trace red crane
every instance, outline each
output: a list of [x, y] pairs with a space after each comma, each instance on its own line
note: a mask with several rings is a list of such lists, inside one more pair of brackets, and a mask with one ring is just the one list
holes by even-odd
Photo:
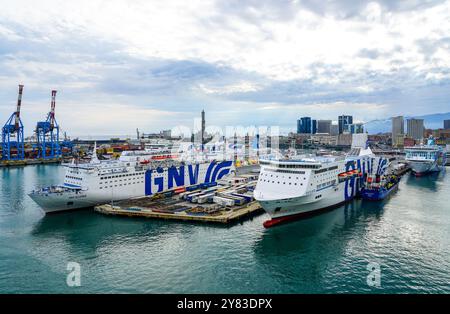
[[22, 97], [23, 89], [24, 85], [19, 85], [19, 92], [18, 96], [17, 107], [15, 115], [15, 130], [18, 130], [20, 125], [20, 114]]

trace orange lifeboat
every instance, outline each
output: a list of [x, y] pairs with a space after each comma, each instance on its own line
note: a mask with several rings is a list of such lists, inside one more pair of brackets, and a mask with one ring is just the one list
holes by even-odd
[[186, 191], [185, 187], [180, 187], [182, 188], [178, 188], [174, 190], [174, 193], [177, 194], [182, 193]]

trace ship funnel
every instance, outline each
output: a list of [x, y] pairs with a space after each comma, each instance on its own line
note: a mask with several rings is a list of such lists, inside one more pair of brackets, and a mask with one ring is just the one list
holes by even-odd
[[96, 142], [94, 142], [94, 146], [92, 154], [92, 157], [90, 163], [95, 164], [93, 163], [98, 163], [99, 161], [97, 155], [97, 147]]
[[351, 148], [358, 148], [367, 149], [368, 147], [368, 137], [367, 133], [358, 133], [356, 134], [352, 134], [352, 143]]

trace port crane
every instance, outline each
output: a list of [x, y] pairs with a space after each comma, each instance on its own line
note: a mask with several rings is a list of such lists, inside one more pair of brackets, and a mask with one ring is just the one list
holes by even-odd
[[57, 91], [52, 89], [51, 96], [51, 109], [47, 116], [46, 121], [42, 121], [37, 123], [36, 129], [36, 133], [38, 150], [38, 158], [48, 159], [61, 157], [61, 148], [59, 140], [59, 126], [55, 118], [55, 108], [56, 102], [55, 100]]
[[2, 129], [2, 160], [24, 160], [24, 128], [20, 116], [21, 105], [23, 89], [24, 85], [19, 85], [19, 90], [16, 111], [12, 113]]

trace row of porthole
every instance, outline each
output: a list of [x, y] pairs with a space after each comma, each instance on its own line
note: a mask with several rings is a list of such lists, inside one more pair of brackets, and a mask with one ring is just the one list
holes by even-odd
[[[263, 174], [260, 176], [268, 176], [268, 174]], [[294, 177], [298, 180], [301, 178], [298, 177]], [[288, 179], [291, 179], [293, 177], [288, 177]], [[303, 180], [306, 180], [305, 176], [304, 178], [303, 176]], [[273, 175], [270, 175], [270, 177], [273, 177]], [[278, 178], [278, 176], [274, 176], [277, 178]], [[283, 177], [284, 179], [284, 176]]]
[[74, 177], [70, 176], [66, 176], [66, 178], [68, 178], [78, 180], [82, 180], [82, 178]]
[[[109, 183], [113, 183], [113, 181], [106, 181], [105, 184]], [[133, 178], [134, 182], [136, 179], [138, 180], [143, 178]], [[128, 180], [126, 179], [122, 180], [121, 178], [119, 181], [120, 182]], [[133, 179], [129, 178], [128, 181], [130, 181]], [[118, 180], [114, 180], [114, 182], [118, 182]], [[101, 185], [103, 182], [100, 182]]]
[[[128, 183], [118, 185], [114, 185], [115, 188], [116, 187], [126, 185], [138, 184], [139, 183], [144, 183], [143, 180], [142, 182], [138, 182], [130, 183], [126, 184]], [[109, 187], [107, 186], [103, 186], [105, 187], [100, 187], [100, 189], [104, 189], [103, 188], [107, 189]], [[114, 187], [112, 186], [108, 186], [111, 188]]]
[[[271, 183], [269, 182], [275, 183], [275, 181], [265, 180], [261, 180], [259, 181], [266, 182]], [[280, 184], [280, 181], [277, 181], [277, 184]], [[292, 185], [292, 183], [290, 182], [287, 184]], [[303, 186], [303, 183], [300, 183], [301, 186]], [[286, 182], [281, 182], [284, 184], [286, 184]], [[294, 185], [297, 185], [297, 183], [294, 183]]]

